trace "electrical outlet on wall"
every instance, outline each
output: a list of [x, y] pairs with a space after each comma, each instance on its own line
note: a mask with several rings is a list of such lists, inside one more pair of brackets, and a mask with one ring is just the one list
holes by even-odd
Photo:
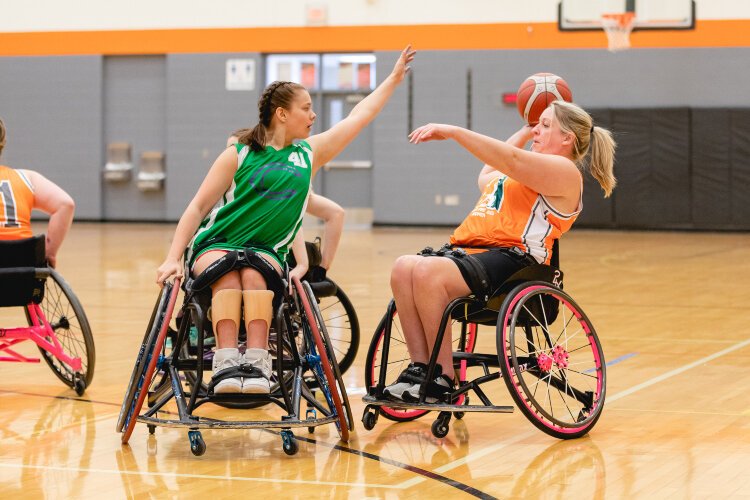
[[460, 198], [458, 194], [454, 194], [450, 195], [445, 195], [444, 198], [444, 204], [447, 206], [455, 206], [459, 205], [460, 201]]

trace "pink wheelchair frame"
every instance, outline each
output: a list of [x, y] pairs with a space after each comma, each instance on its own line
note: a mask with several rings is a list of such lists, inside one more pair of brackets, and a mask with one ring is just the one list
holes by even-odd
[[93, 340], [89, 324], [81, 305], [69, 286], [58, 273], [44, 262], [44, 236], [40, 235], [26, 240], [0, 241], [0, 255], [2, 259], [0, 266], [0, 286], [3, 290], [0, 307], [23, 307], [29, 326], [10, 328], [0, 328], [0, 362], [40, 363], [40, 358], [28, 357], [16, 351], [14, 347], [28, 339], [36, 344], [43, 358], [57, 376], [80, 396], [92, 381], [95, 355]]

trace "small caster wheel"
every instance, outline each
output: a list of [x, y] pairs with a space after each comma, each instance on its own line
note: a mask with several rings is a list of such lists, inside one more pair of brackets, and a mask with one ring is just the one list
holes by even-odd
[[85, 382], [77, 373], [74, 378], [73, 388], [78, 396], [83, 396], [85, 392], [86, 386]]
[[308, 433], [313, 434], [314, 434], [315, 430], [315, 427], [314, 426], [310, 426], [309, 428], [308, 426]]
[[366, 430], [371, 430], [375, 427], [377, 420], [378, 414], [373, 410], [369, 409], [365, 411], [362, 419], [363, 425]]
[[449, 429], [449, 425], [441, 420], [443, 419], [439, 419], [434, 421], [431, 427], [432, 432], [435, 437], [440, 438], [445, 437], [448, 433]]
[[431, 427], [432, 432], [435, 437], [439, 438], [443, 438], [448, 434], [449, 428], [449, 423], [451, 416], [451, 414], [447, 412], [441, 412], [438, 417], [433, 423]]
[[196, 456], [200, 456], [204, 454], [206, 450], [206, 445], [199, 431], [189, 431], [188, 435], [190, 443], [191, 452]]
[[156, 426], [152, 424], [147, 424], [149, 434], [151, 435], [155, 434]]
[[299, 448], [297, 441], [291, 431], [281, 431], [282, 445], [284, 453], [290, 456], [294, 455], [298, 452]]

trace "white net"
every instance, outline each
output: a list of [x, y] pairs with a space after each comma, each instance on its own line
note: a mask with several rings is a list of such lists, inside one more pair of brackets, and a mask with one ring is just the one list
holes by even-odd
[[631, 12], [614, 14], [602, 14], [601, 19], [602, 27], [608, 38], [608, 47], [611, 52], [615, 52], [625, 50], [630, 48], [630, 35], [635, 23], [635, 15]]

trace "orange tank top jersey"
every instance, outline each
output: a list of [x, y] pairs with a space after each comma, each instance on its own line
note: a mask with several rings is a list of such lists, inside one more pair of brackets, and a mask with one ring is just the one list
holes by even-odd
[[549, 263], [554, 241], [570, 229], [582, 208], [580, 202], [577, 210], [570, 214], [563, 214], [551, 206], [543, 196], [522, 184], [506, 176], [500, 176], [487, 184], [476, 206], [451, 236], [450, 243], [459, 247], [517, 247], [529, 254], [539, 263]]
[[21, 171], [0, 165], [0, 240], [13, 240], [33, 237], [31, 225], [31, 213], [34, 202], [34, 194], [33, 187], [27, 176]]

